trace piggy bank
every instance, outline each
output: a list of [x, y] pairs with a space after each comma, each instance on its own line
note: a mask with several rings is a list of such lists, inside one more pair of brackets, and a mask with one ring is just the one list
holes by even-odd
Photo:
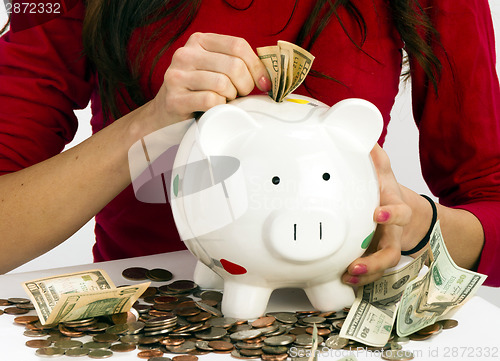
[[379, 190], [376, 173], [369, 154], [380, 135], [383, 123], [381, 114], [373, 104], [361, 99], [344, 100], [331, 107], [306, 96], [290, 95], [280, 104], [263, 95], [245, 97], [210, 109], [187, 130], [177, 151], [172, 175], [170, 204], [180, 236], [199, 261], [194, 280], [203, 287], [214, 287], [218, 278], [223, 280], [222, 312], [227, 317], [251, 319], [264, 314], [272, 290], [279, 288], [303, 288], [313, 307], [322, 311], [341, 309], [354, 301], [354, 290], [339, 280], [350, 263], [362, 254], [369, 244], [375, 229], [373, 214], [379, 203]]

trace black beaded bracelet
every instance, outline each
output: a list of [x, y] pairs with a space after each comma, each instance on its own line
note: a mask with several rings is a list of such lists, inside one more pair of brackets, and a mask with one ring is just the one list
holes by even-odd
[[425, 198], [431, 205], [433, 213], [430, 227], [427, 233], [421, 241], [413, 248], [407, 251], [401, 251], [401, 255], [410, 255], [415, 253], [419, 251], [425, 247], [428, 243], [430, 239], [430, 236], [437, 220], [437, 209], [435, 204], [433, 200], [429, 197], [425, 195], [421, 194], [421, 196]]

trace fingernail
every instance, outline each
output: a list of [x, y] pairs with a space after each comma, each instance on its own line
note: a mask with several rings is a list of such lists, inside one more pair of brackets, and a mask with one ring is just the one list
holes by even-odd
[[367, 266], [364, 264], [356, 264], [353, 268], [351, 272], [349, 272], [353, 275], [361, 275], [367, 273]]
[[262, 76], [258, 81], [258, 83], [259, 89], [265, 92], [269, 92], [271, 89], [272, 84], [271, 83], [270, 79], [264, 76]]
[[382, 223], [388, 221], [390, 217], [390, 213], [386, 211], [382, 210], [378, 213], [376, 220], [377, 223]]
[[354, 284], [358, 284], [359, 282], [359, 278], [355, 276], [351, 276], [353, 277], [349, 277], [347, 281], [347, 283]]

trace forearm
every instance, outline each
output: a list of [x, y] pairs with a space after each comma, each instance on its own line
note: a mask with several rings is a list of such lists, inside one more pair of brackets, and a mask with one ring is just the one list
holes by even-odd
[[[476, 269], [479, 260], [484, 242], [484, 234], [482, 226], [479, 220], [471, 213], [465, 210], [446, 207], [436, 203], [442, 233], [448, 250], [456, 264], [467, 269]], [[430, 225], [432, 216], [432, 210], [427, 200], [414, 192], [404, 187], [401, 187], [405, 201], [412, 207], [412, 215], [411, 222], [405, 227], [402, 244], [404, 250], [410, 249], [420, 241], [425, 235]]]
[[46, 252], [61, 243], [81, 227], [131, 182], [130, 178], [127, 155], [131, 145], [147, 133], [147, 126], [137, 126], [137, 123], [147, 124], [148, 111], [147, 107], [143, 107], [116, 121], [84, 142], [71, 149], [45, 161], [14, 173], [4, 175], [0, 177], [0, 232], [2, 239], [0, 246], [0, 272], [6, 272]]

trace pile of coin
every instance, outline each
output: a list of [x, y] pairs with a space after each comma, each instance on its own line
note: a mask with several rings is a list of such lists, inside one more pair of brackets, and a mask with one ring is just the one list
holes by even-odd
[[[295, 312], [273, 312], [255, 320], [240, 320], [223, 316], [220, 310], [221, 292], [201, 289], [191, 280], [179, 280], [161, 286], [148, 288], [140, 300], [134, 304], [132, 312], [104, 317], [80, 320], [45, 326], [40, 323], [37, 316], [18, 316], [22, 312], [34, 309], [29, 300], [17, 298], [0, 301], [0, 306], [8, 306], [3, 311], [17, 316], [13, 322], [26, 327], [24, 334], [32, 339], [26, 342], [26, 346], [35, 348], [38, 356], [87, 356], [91, 358], [107, 358], [118, 352], [130, 352], [136, 350], [139, 358], [155, 361], [170, 360], [164, 354], [171, 354], [174, 361], [196, 361], [199, 356], [210, 352], [226, 353], [237, 359], [261, 359], [265, 361], [281, 361], [290, 357], [296, 361], [307, 359], [313, 346], [313, 332], [316, 327], [319, 346], [337, 350], [378, 350], [384, 360], [413, 360], [413, 354], [408, 351], [401, 352], [403, 345], [411, 340], [416, 341], [424, 340], [436, 335], [443, 329], [455, 327], [458, 323], [453, 320], [442, 321], [421, 330], [406, 338], [401, 338], [394, 335], [384, 347], [372, 347], [338, 336], [349, 309], [336, 312], [301, 311]], [[127, 272], [137, 278], [142, 271]]]

